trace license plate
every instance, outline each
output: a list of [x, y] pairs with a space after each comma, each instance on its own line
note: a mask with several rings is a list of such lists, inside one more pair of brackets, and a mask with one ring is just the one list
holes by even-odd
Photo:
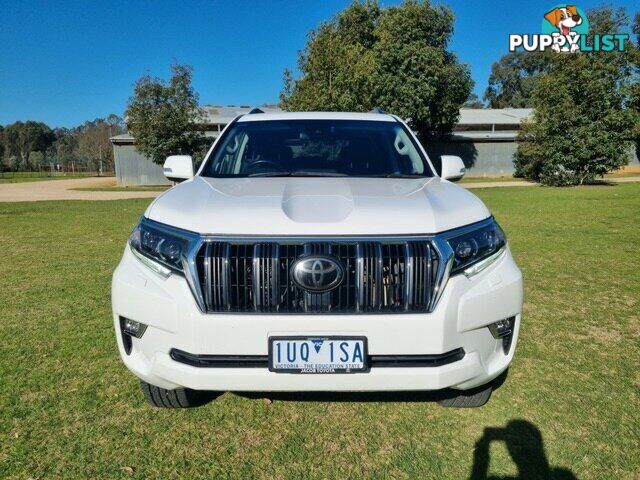
[[365, 337], [269, 337], [269, 371], [283, 373], [300, 373], [317, 374], [362, 372], [367, 370], [367, 343]]

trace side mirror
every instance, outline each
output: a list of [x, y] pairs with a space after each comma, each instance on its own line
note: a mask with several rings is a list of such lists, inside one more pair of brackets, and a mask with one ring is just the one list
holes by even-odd
[[441, 155], [441, 178], [449, 180], [454, 181], [460, 180], [464, 175], [466, 171], [466, 168], [461, 158], [457, 156], [447, 155]]
[[164, 174], [169, 180], [178, 182], [194, 177], [193, 162], [191, 155], [173, 155], [166, 158], [163, 168]]

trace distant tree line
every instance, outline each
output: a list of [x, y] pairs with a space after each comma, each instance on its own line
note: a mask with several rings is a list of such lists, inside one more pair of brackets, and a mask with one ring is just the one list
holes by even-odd
[[72, 128], [52, 128], [42, 122], [32, 121], [20, 121], [4, 126], [0, 126], [0, 171], [35, 171], [57, 165], [66, 170], [82, 170], [97, 171], [101, 168], [106, 171], [112, 171], [114, 166], [113, 151], [109, 140], [110, 136], [121, 134], [125, 130], [122, 118], [114, 114], [93, 120]]

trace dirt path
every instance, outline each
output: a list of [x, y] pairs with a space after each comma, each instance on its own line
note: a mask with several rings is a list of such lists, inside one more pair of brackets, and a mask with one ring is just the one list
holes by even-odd
[[[462, 183], [459, 185], [469, 189], [482, 188], [505, 187], [521, 187], [534, 186], [538, 185], [537, 183], [525, 181], [501, 181], [497, 182], [474, 182]], [[619, 183], [640, 182], [640, 176], [634, 176], [630, 177], [619, 177], [607, 178], [603, 181], [606, 183]]]
[[153, 191], [78, 191], [70, 189], [81, 188], [109, 187], [115, 185], [115, 179], [111, 177], [92, 177], [88, 178], [32, 182], [0, 184], [0, 202], [11, 202], [57, 200], [109, 200], [135, 198], [152, 198], [163, 192]]
[[[111, 177], [92, 177], [90, 178], [21, 183], [9, 184], [0, 184], [0, 202], [44, 201], [49, 200], [111, 200], [137, 198], [153, 198], [163, 192], [155, 191], [80, 191], [71, 189], [82, 188], [109, 187], [115, 185], [115, 179]], [[504, 181], [500, 182], [472, 182], [459, 184], [465, 188], [524, 187], [537, 185], [536, 183], [521, 181]], [[640, 176], [607, 179], [608, 182], [617, 183], [640, 182]]]
[[485, 181], [481, 182], [470, 182], [460, 183], [459, 185], [463, 187], [468, 189], [481, 188], [506, 187], [534, 186], [539, 184], [533, 182], [523, 181], [500, 181], [492, 182]]

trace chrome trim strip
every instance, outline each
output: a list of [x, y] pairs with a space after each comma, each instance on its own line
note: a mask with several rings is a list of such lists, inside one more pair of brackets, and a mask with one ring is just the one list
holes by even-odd
[[280, 254], [279, 251], [280, 245], [276, 243], [271, 245], [271, 280], [270, 284], [271, 292], [271, 303], [270, 307], [277, 306], [279, 305], [278, 299], [279, 291], [279, 278], [280, 274], [279, 261]]
[[187, 253], [182, 255], [182, 262], [186, 280], [194, 296], [197, 305], [201, 312], [206, 312], [206, 308], [200, 285], [199, 278], [197, 270], [196, 261], [197, 254], [203, 242], [200, 238], [192, 243]]
[[211, 253], [211, 249], [212, 243], [206, 243], [205, 247], [204, 262], [203, 268], [204, 272], [205, 291], [204, 294], [205, 305], [209, 310], [211, 307], [212, 300], [211, 296], [212, 284]]
[[382, 273], [383, 268], [382, 247], [380, 243], [376, 241], [373, 245], [374, 258], [372, 262], [372, 266], [374, 267], [374, 276], [375, 286], [373, 302], [372, 306], [374, 310], [379, 310], [382, 305]]
[[225, 243], [223, 256], [221, 260], [222, 262], [222, 284], [224, 288], [222, 289], [223, 295], [223, 300], [224, 304], [230, 307], [230, 252], [231, 246], [229, 243]]
[[258, 313], [261, 309], [262, 305], [263, 295], [261, 291], [261, 285], [262, 281], [261, 277], [258, 273], [262, 270], [261, 268], [261, 248], [262, 244], [258, 243], [254, 245], [253, 252], [252, 264], [253, 272], [252, 278], [253, 282], [253, 290], [254, 308]]
[[433, 296], [430, 300], [428, 311], [431, 312], [435, 309], [440, 299], [448, 281], [454, 258], [454, 253], [448, 242], [443, 237], [435, 237], [432, 242], [432, 243], [439, 257], [438, 266], [436, 274], [435, 285], [433, 289]]
[[474, 223], [436, 233], [395, 234], [347, 235], [295, 235], [291, 236], [283, 235], [231, 235], [206, 233], [200, 234], [189, 230], [179, 229], [144, 217], [144, 221], [159, 229], [164, 229], [169, 232], [186, 238], [197, 237], [205, 241], [217, 241], [237, 243], [253, 243], [262, 241], [275, 242], [287, 242], [298, 243], [331, 241], [335, 243], [362, 241], [378, 241], [384, 243], [394, 243], [413, 240], [429, 239], [439, 236], [450, 238], [491, 224], [494, 220], [494, 216], [490, 216], [485, 219]]
[[404, 306], [405, 311], [409, 311], [412, 305], [413, 279], [415, 265], [414, 264], [414, 247], [412, 242], [407, 242], [405, 245], [405, 276], [404, 280], [405, 284], [404, 299]]
[[362, 249], [362, 243], [357, 243], [355, 250], [356, 260], [355, 258], [356, 276], [355, 280], [356, 282], [356, 312], [362, 311], [364, 302], [364, 264], [363, 266], [364, 259]]

